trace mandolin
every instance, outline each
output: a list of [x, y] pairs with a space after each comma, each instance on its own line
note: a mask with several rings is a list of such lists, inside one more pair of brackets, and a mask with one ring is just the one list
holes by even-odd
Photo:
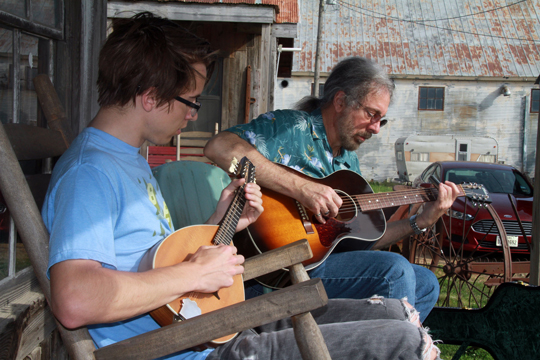
[[[319, 223], [313, 214], [296, 200], [266, 188], [262, 188], [264, 212], [260, 215], [257, 221], [248, 227], [248, 233], [251, 240], [241, 245], [245, 248], [238, 250], [242, 253], [260, 253], [280, 247], [306, 237], [315, 256], [303, 263], [308, 271], [322, 264], [333, 251], [369, 250], [386, 231], [386, 221], [382, 209], [397, 206], [436, 201], [438, 194], [438, 188], [425, 188], [383, 193], [374, 193], [368, 182], [361, 175], [349, 170], [339, 170], [326, 177], [318, 179], [301, 174], [316, 182], [332, 187], [343, 200], [342, 205], [336, 218], [327, 218], [325, 224]], [[458, 186], [460, 192], [459, 196], [467, 196], [477, 203], [490, 202], [484, 186], [477, 184], [463, 184]]]
[[[237, 189], [233, 199], [219, 225], [198, 225], [185, 227], [174, 232], [150, 249], [144, 256], [139, 266], [139, 271], [144, 271], [174, 265], [187, 260], [202, 246], [218, 245], [220, 244], [231, 245], [234, 234], [246, 202], [244, 189], [246, 184], [255, 181], [255, 166], [245, 157], [235, 167], [236, 176], [245, 178], [246, 182]], [[213, 294], [207, 293], [191, 292], [149, 313], [160, 326], [164, 326], [237, 303], [245, 300], [242, 275], [236, 275], [232, 286], [221, 289]], [[223, 344], [234, 338], [237, 334], [232, 334], [210, 342], [215, 345]]]

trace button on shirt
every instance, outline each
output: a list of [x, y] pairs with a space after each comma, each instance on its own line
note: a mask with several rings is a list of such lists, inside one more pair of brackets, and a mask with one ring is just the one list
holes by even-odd
[[277, 110], [263, 114], [249, 123], [230, 127], [227, 131], [234, 133], [250, 143], [264, 156], [271, 161], [282, 164], [308, 175], [317, 178], [325, 177], [340, 169], [347, 169], [360, 174], [359, 161], [355, 152], [346, 150], [342, 148], [338, 157], [332, 156], [332, 150], [329, 144], [320, 109], [317, 109], [311, 113], [295, 110]]

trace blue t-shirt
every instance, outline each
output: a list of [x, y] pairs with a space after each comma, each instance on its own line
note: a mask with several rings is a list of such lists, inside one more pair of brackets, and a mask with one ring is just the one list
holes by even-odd
[[339, 156], [333, 157], [332, 150], [329, 144], [320, 109], [318, 109], [310, 113], [294, 110], [277, 110], [263, 114], [249, 123], [235, 126], [226, 130], [236, 134], [251, 144], [264, 156], [271, 161], [282, 164], [302, 172], [307, 175], [317, 178], [325, 177], [338, 170], [347, 169], [355, 172], [361, 175], [358, 158], [355, 152], [346, 150], [342, 148]]
[[[173, 232], [171, 217], [158, 185], [147, 162], [139, 153], [138, 149], [98, 129], [88, 127], [78, 136], [55, 166], [42, 211], [42, 217], [50, 234], [48, 276], [50, 267], [59, 262], [71, 259], [87, 259], [99, 262], [106, 268], [122, 271], [137, 271], [140, 260], [147, 250]], [[102, 347], [161, 327], [147, 314], [120, 322], [87, 326], [97, 347]], [[167, 358], [197, 360], [205, 359], [211, 349], [202, 352], [186, 351]]]

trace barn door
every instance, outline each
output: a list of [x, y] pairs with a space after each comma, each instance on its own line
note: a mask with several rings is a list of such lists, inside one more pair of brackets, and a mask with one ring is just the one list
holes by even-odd
[[184, 132], [193, 131], [214, 132], [216, 129], [216, 122], [217, 124], [217, 131], [221, 130], [221, 114], [222, 84], [223, 72], [222, 74], [223, 63], [221, 57], [216, 63], [212, 76], [198, 100], [201, 104], [201, 108], [198, 113], [198, 117], [197, 121], [190, 121]]

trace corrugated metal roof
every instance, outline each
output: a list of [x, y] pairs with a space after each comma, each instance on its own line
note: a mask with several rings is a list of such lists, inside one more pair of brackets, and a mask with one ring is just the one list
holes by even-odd
[[[401, 75], [414, 75], [492, 77], [537, 77], [540, 71], [540, 0], [338, 0], [336, 5], [326, 5], [325, 9], [320, 71], [327, 72], [343, 57], [358, 55], [368, 57], [385, 66], [390, 74]], [[294, 45], [304, 50], [294, 56], [293, 71], [314, 71], [319, 1], [309, 0], [299, 0], [301, 17], [298, 26], [298, 37]]]
[[238, 4], [261, 5], [275, 5], [277, 10], [276, 23], [297, 23], [299, 19], [298, 14], [298, 0], [157, 0], [160, 2], [174, 2], [197, 3], [216, 4], [214, 3], [227, 4]]

